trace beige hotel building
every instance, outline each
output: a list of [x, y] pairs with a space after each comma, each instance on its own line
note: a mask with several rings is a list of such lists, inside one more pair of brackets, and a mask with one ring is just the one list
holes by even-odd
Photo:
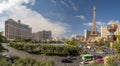
[[20, 20], [17, 21], [19, 22], [17, 22], [12, 19], [9, 19], [5, 21], [5, 36], [7, 39], [8, 40], [14, 40], [16, 38], [31, 38], [32, 29], [27, 25], [26, 24], [22, 24]]
[[52, 32], [51, 31], [47, 31], [43, 30], [44, 31], [35, 32], [37, 33], [32, 33], [32, 37], [33, 41], [39, 42], [40, 41], [48, 41], [52, 40]]
[[[108, 34], [109, 36], [110, 34], [107, 29], [107, 26], [101, 26], [101, 30], [100, 28], [101, 32], [101, 37], [103, 38], [107, 38]], [[118, 35], [120, 32], [120, 23], [117, 21], [111, 21], [113, 20], [109, 21], [108, 23], [112, 23], [117, 24], [118, 28], [117, 29], [114, 33], [116, 35]]]

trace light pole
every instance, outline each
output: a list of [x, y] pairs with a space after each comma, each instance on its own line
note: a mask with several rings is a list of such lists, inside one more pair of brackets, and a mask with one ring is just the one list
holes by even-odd
[[20, 22], [22, 21], [18, 20], [18, 40], [20, 37]]

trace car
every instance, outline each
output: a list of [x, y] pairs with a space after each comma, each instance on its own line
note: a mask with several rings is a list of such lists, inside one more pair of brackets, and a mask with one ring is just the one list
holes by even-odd
[[100, 58], [95, 61], [98, 63], [103, 63], [105, 61], [101, 58]]
[[76, 57], [72, 56], [67, 56], [67, 59], [74, 60], [76, 60]]
[[101, 54], [105, 54], [104, 53], [103, 51], [97, 51], [97, 53]]
[[61, 61], [61, 62], [66, 63], [72, 63], [73, 61], [69, 59], [65, 58], [64, 57]]
[[8, 53], [2, 53], [2, 56], [7, 58], [11, 58], [11, 55]]
[[85, 64], [89, 64], [89, 62], [85, 60], [79, 63], [83, 65]]
[[93, 55], [94, 60], [101, 58], [104, 58], [102, 56], [98, 55]]

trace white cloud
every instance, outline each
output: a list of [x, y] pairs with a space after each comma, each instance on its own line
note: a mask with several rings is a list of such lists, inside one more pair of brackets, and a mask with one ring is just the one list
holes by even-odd
[[60, 1], [61, 4], [65, 5], [67, 4], [63, 1]]
[[67, 8], [71, 8], [64, 2], [66, 1], [60, 1], [61, 5], [62, 4]]
[[55, 5], [56, 7], [56, 1], [54, 0], [49, 0]]
[[69, 0], [70, 4], [71, 2], [71, 7], [75, 10], [73, 11], [78, 11], [78, 7], [76, 6], [75, 5], [72, 1], [73, 0]]
[[83, 25], [88, 26], [92, 26], [92, 22], [87, 22], [89, 23], [83, 23]]
[[71, 1], [73, 0], [67, 0], [69, 1], [65, 0], [59, 0], [61, 1], [57, 0], [49, 0], [56, 6], [57, 5], [57, 1], [63, 5], [67, 8], [71, 8], [75, 11], [78, 11], [79, 8]]
[[[105, 24], [105, 22], [97, 21], [96, 24], [98, 26], [106, 25]], [[83, 23], [83, 25], [88, 26], [92, 26], [92, 23], [94, 22], [89, 22], [87, 23]]]
[[79, 18], [83, 20], [85, 19], [85, 16], [81, 15], [79, 16], [74, 16], [78, 18]]
[[[30, 25], [31, 28], [32, 26], [33, 32], [34, 32], [42, 30], [51, 30], [53, 32], [53, 36], [58, 36], [67, 32], [68, 30], [68, 25], [66, 24], [64, 24], [60, 22], [56, 22], [53, 20], [48, 19], [43, 17], [40, 13], [37, 13], [37, 12], [30, 9], [23, 5], [21, 4], [25, 3], [26, 4], [31, 3], [33, 6], [33, 2], [36, 2], [33, 0], [7, 0], [9, 1], [1, 2], [0, 4], [0, 8], [1, 7], [0, 10], [1, 11], [0, 14], [3, 14], [4, 12], [5, 11], [7, 15], [8, 16], [1, 16], [1, 23], [4, 24], [4, 21], [8, 19], [9, 18], [13, 18], [16, 22], [19, 18], [20, 19], [22, 23]], [[2, 27], [0, 27], [0, 28], [4, 28]], [[4, 5], [9, 5], [7, 6]], [[2, 5], [3, 6], [4, 6], [3, 8]]]
[[23, 3], [27, 3], [26, 4], [30, 3], [34, 4], [35, 0], [1, 0], [0, 3], [0, 14], [4, 12], [3, 11], [7, 10], [15, 6], [19, 6]]

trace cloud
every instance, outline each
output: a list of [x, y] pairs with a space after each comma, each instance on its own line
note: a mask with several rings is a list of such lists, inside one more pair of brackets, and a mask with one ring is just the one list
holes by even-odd
[[55, 5], [56, 7], [56, 1], [54, 0], [49, 0]]
[[100, 26], [107, 24], [105, 22], [97, 21], [97, 25]]
[[27, 3], [29, 3], [33, 5], [35, 1], [36, 0], [1, 0], [0, 3], [0, 14], [4, 12], [3, 11], [9, 10], [11, 8], [15, 6], [19, 6], [23, 3], [29, 4]]
[[[2, 6], [1, 5], [2, 3], [4, 7], [2, 9], [0, 8], [0, 14], [4, 14], [2, 13], [6, 14], [5, 16], [1, 16], [1, 23], [4, 24], [4, 21], [8, 19], [8, 18], [12, 18], [16, 21], [20, 19], [22, 23], [27, 24], [31, 27], [32, 27], [34, 33], [35, 32], [43, 30], [51, 30], [53, 34], [53, 36], [58, 36], [67, 32], [68, 30], [68, 26], [70, 26], [66, 24], [58, 21], [59, 22], [57, 22], [53, 20], [51, 20], [42, 16], [41, 14], [28, 8], [24, 5], [22, 5], [23, 3], [27, 4], [31, 3], [33, 6], [33, 0], [8, 0], [4, 2], [5, 3], [1, 2], [0, 5], [0, 7]], [[8, 5], [9, 6], [6, 6], [4, 5]], [[2, 28], [1, 26], [0, 28]]]
[[71, 8], [64, 2], [66, 1], [60, 1], [61, 5], [62, 4], [67, 8]]
[[[98, 22], [97, 20], [96, 25], [100, 27], [100, 26], [105, 25], [105, 22], [99, 21]], [[89, 22], [87, 23], [83, 23], [83, 25], [88, 26], [90, 26], [91, 27], [93, 22]]]
[[85, 16], [81, 15], [80, 16], [76, 16], [74, 17], [79, 18], [83, 20], [85, 19]]
[[76, 6], [75, 5], [72, 1], [73, 0], [69, 0], [69, 3], [71, 3], [71, 7], [75, 10], [73, 11], [78, 11], [78, 7]]
[[54, 17], [54, 21], [64, 21], [66, 18], [64, 14], [52, 12], [46, 12], [45, 14], [44, 12], [45, 16], [47, 16], [49, 18], [53, 19]]
[[61, 4], [65, 5], [67, 4], [63, 1], [60, 1]]
[[69, 1], [65, 0], [61, 0], [59, 1], [59, 0], [50, 0], [56, 7], [57, 3], [57, 1], [58, 1], [58, 3], [60, 3], [66, 7], [67, 8], [71, 8], [75, 11], [78, 11], [79, 8], [71, 1], [73, 0], [67, 0]]
[[87, 22], [89, 23], [85, 23], [82, 25], [88, 26], [92, 26], [92, 22]]

